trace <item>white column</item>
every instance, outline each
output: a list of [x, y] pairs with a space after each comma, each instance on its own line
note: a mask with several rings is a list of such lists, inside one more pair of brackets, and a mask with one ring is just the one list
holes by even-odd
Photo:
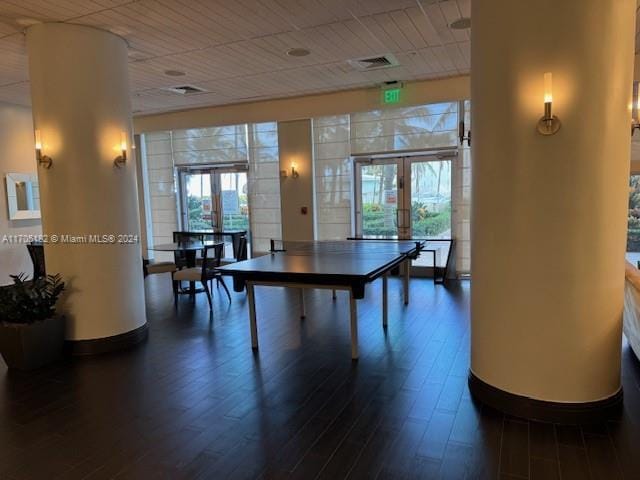
[[[532, 2], [505, 0], [474, 0], [472, 7], [472, 115], [473, 135], [472, 268], [472, 373], [482, 381], [506, 392], [544, 401], [587, 403], [609, 398], [620, 390], [621, 318], [623, 307], [624, 261], [630, 137], [630, 103], [634, 60], [635, 0], [543, 0]], [[536, 132], [536, 123], [543, 113], [543, 73], [553, 73], [553, 112], [563, 123], [558, 134], [545, 137]]]
[[[43, 152], [54, 160], [51, 169], [39, 168], [43, 229], [47, 235], [139, 235], [139, 215], [137, 206], [136, 163], [129, 149], [127, 163], [121, 168], [114, 167], [113, 159], [119, 155], [121, 132], [126, 132], [128, 148], [132, 145], [131, 115], [127, 61], [127, 46], [123, 39], [111, 33], [85, 26], [57, 23], [34, 25], [27, 30], [27, 41], [34, 122], [34, 127], [42, 132]], [[45, 245], [47, 273], [60, 273], [67, 284], [67, 290], [61, 309], [68, 319], [67, 339], [73, 341], [106, 338], [129, 332], [144, 326], [146, 322], [140, 244], [77, 244], [59, 243]]]

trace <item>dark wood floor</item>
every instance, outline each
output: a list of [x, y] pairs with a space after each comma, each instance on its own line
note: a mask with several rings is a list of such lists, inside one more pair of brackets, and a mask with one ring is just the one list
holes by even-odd
[[230, 307], [222, 295], [215, 296], [215, 316], [210, 322], [205, 296], [199, 295], [195, 306], [182, 297], [178, 316], [173, 310], [169, 277], [156, 275], [147, 279], [150, 337], [146, 344], [127, 352], [65, 362], [31, 374], [10, 374], [0, 365], [0, 479], [244, 479], [307, 479], [528, 478], [535, 479], [640, 478], [640, 366], [625, 346], [623, 372], [625, 407], [618, 421], [596, 426], [568, 427], [522, 421], [474, 404], [465, 385], [469, 359], [469, 284], [465, 282], [445, 288], [424, 280], [412, 280], [412, 303], [407, 309], [401, 304], [399, 280], [390, 280], [390, 315], [388, 331], [381, 329], [378, 283], [359, 304], [361, 358], [355, 365], [350, 361], [347, 300], [342, 292], [334, 304], [328, 291], [316, 291], [307, 295], [307, 319], [297, 318], [297, 293], [280, 289], [256, 288], [261, 350], [256, 355], [251, 351], [245, 295], [235, 293]]

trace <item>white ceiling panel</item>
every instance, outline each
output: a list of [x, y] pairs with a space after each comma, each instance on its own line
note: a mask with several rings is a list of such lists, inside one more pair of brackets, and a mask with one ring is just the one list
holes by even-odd
[[[470, 36], [468, 30], [451, 30], [448, 25], [457, 19], [470, 16], [471, 0], [0, 0], [0, 101], [29, 105], [28, 65], [24, 43], [23, 25], [37, 21], [56, 21], [87, 25], [111, 31], [125, 38], [129, 48], [132, 105], [136, 114], [140, 114], [233, 103], [257, 99], [293, 96], [377, 85], [384, 81], [428, 79], [468, 73], [470, 66]], [[362, 72], [350, 65], [346, 60], [392, 53], [401, 64], [393, 68]], [[168, 87], [189, 84], [205, 89], [204, 93], [182, 95], [168, 91]], [[285, 54], [289, 48], [307, 48], [311, 53], [307, 56], [294, 58]], [[183, 76], [169, 76], [164, 73], [170, 69], [184, 72]]]

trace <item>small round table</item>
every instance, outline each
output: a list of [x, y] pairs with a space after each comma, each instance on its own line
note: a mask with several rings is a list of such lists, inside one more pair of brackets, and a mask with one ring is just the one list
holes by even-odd
[[[217, 245], [223, 245], [225, 242], [205, 241], [204, 242], [198, 241], [188, 241], [186, 242], [176, 242], [164, 244], [159, 244], [149, 248], [148, 250], [170, 252], [184, 252], [187, 268], [191, 268], [196, 266], [196, 252], [204, 250], [205, 247], [213, 247]], [[189, 282], [189, 294], [193, 295], [198, 292], [195, 287], [195, 282]]]

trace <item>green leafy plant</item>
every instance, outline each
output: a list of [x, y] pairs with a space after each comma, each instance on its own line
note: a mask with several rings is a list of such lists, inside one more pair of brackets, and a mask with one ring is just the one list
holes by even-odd
[[26, 275], [22, 273], [18, 275], [12, 275], [13, 285], [0, 289], [0, 323], [27, 324], [45, 320], [55, 315], [55, 304], [66, 286], [59, 274], [47, 276], [34, 281], [26, 281]]

